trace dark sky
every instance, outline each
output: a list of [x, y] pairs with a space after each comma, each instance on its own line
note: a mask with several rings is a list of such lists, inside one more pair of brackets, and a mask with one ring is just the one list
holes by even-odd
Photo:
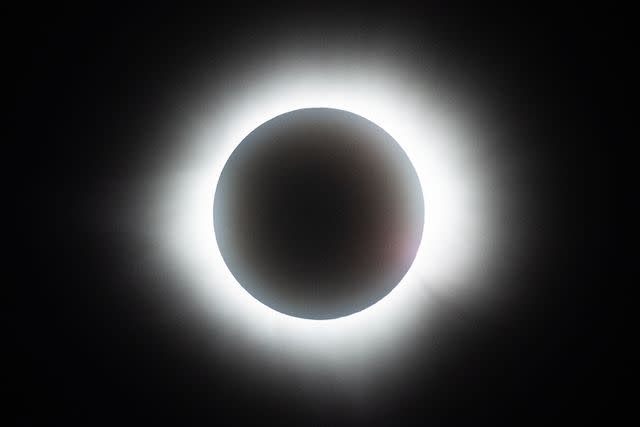
[[[18, 151], [20, 171], [15, 179], [30, 197], [20, 214], [28, 223], [21, 236], [24, 246], [17, 283], [21, 291], [12, 320], [20, 362], [17, 366], [17, 425], [104, 425], [216, 423], [240, 425], [258, 423], [405, 425], [506, 422], [535, 419], [544, 422], [566, 414], [573, 420], [606, 415], [602, 379], [608, 374], [601, 358], [607, 347], [601, 312], [593, 304], [613, 278], [604, 276], [609, 255], [608, 229], [600, 224], [606, 199], [605, 182], [598, 172], [614, 156], [599, 114], [607, 105], [599, 81], [611, 78], [611, 33], [605, 31], [599, 11], [539, 5], [535, 7], [426, 7], [423, 2], [344, 6], [317, 3], [288, 6], [261, 2], [242, 6], [216, 5], [203, 9], [169, 8], [155, 4], [145, 7], [52, 6], [14, 11], [9, 19], [19, 24], [10, 38], [18, 53], [17, 70]], [[114, 201], [124, 196], [123, 188], [144, 176], [144, 167], [167, 148], [155, 146], [148, 132], [187, 95], [195, 97], [203, 79], [221, 87], [235, 64], [268, 57], [271, 41], [284, 39], [308, 49], [340, 43], [356, 48], [385, 40], [392, 46], [409, 46], [415, 70], [429, 73], [423, 58], [437, 56], [446, 69], [473, 88], [493, 94], [497, 111], [518, 138], [510, 148], [514, 154], [536, 152], [535, 173], [530, 174], [518, 203], [535, 213], [536, 223], [520, 222], [537, 241], [502, 280], [514, 282], [508, 302], [477, 320], [463, 318], [444, 301], [440, 321], [444, 326], [438, 337], [438, 360], [427, 370], [420, 370], [420, 358], [433, 343], [415, 339], [414, 372], [389, 394], [357, 410], [337, 397], [301, 398], [282, 371], [280, 382], [264, 384], [251, 379], [252, 371], [239, 371], [223, 357], [207, 359], [191, 341], [182, 337], [171, 316], [136, 289], [167, 281], [165, 270], [132, 275], [137, 260], [147, 257], [142, 246], [118, 232], [118, 226], [93, 228], [96, 212], [108, 224]]]

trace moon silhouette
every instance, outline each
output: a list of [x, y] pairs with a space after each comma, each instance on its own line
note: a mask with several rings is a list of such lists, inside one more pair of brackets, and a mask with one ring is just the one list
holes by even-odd
[[255, 298], [273, 309], [291, 316], [310, 319], [328, 319], [346, 316], [369, 307], [387, 295], [403, 278], [413, 262], [422, 238], [425, 213], [423, 194], [417, 174], [410, 160], [399, 144], [381, 128], [367, 119], [347, 111], [325, 108], [308, 108], [285, 113], [262, 124], [248, 135], [234, 150], [224, 166], [215, 192], [213, 215], [216, 240], [225, 263], [238, 282]]

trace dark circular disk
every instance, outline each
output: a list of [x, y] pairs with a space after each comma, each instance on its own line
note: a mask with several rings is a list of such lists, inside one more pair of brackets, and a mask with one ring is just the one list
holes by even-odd
[[341, 317], [363, 310], [387, 295], [402, 279], [413, 262], [422, 236], [424, 216], [424, 202], [418, 177], [407, 155], [392, 137], [378, 126], [358, 115], [342, 110], [323, 108], [308, 108], [289, 112], [271, 119], [254, 130], [238, 145], [225, 164], [216, 189], [213, 214], [216, 239], [224, 261], [235, 278], [255, 298], [277, 311], [300, 318], [325, 319]]

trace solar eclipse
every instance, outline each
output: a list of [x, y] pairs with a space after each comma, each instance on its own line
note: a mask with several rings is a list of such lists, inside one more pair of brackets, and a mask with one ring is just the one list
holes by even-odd
[[[600, 314], [602, 297], [617, 284], [598, 275], [612, 271], [604, 260], [612, 233], [603, 215], [610, 207], [593, 199], [610, 191], [602, 165], [617, 149], [605, 120], [595, 81], [609, 82], [601, 71], [613, 70], [601, 17], [591, 22], [571, 8], [559, 16], [559, 8], [433, 7], [423, 2], [357, 5], [211, 4], [207, 10], [158, 6], [28, 8], [16, 42], [27, 42], [17, 58], [19, 139], [15, 174], [27, 204], [14, 204], [26, 225], [17, 228], [21, 245], [13, 252], [25, 261], [15, 286], [25, 295], [15, 301], [9, 351], [17, 350], [27, 369], [18, 369], [21, 424], [82, 424], [97, 417], [105, 423], [245, 424], [274, 420], [295, 425], [492, 424], [505, 413], [556, 419], [555, 410], [588, 414], [600, 398], [594, 379], [607, 330]], [[602, 94], [620, 93], [603, 84]], [[593, 347], [585, 340], [594, 332]]]
[[[190, 98], [193, 107], [182, 124], [173, 122], [168, 134], [177, 150], [160, 160], [153, 179], [138, 192], [148, 196], [151, 233], [143, 237], [148, 246], [175, 275], [173, 292], [179, 295], [206, 335], [208, 329], [223, 332], [236, 347], [250, 349], [252, 366], [274, 359], [298, 367], [303, 375], [328, 369], [350, 377], [367, 376], [372, 364], [395, 365], [388, 361], [407, 354], [411, 333], [429, 327], [434, 294], [459, 301], [485, 291], [486, 277], [494, 273], [507, 228], [496, 229], [496, 208], [506, 189], [497, 182], [500, 172], [493, 161], [497, 155], [490, 121], [479, 122], [471, 101], [456, 107], [444, 93], [444, 85], [437, 86], [437, 91], [419, 74], [414, 76], [399, 58], [393, 65], [376, 57], [356, 61], [327, 62], [315, 51], [313, 55], [270, 61], [246, 71], [248, 75], [229, 75], [224, 88], [201, 92], [202, 103]], [[368, 146], [394, 147], [382, 164], [397, 175], [390, 182], [405, 195], [405, 202], [386, 204], [405, 212], [411, 235], [404, 267], [395, 269], [395, 278], [368, 295], [347, 297], [306, 306], [290, 291], [298, 281], [280, 283], [272, 280], [261, 289], [250, 266], [279, 254], [262, 250], [252, 262], [245, 252], [228, 266], [229, 254], [219, 245], [222, 222], [214, 221], [214, 210], [223, 205], [216, 192], [230, 158], [248, 136], [270, 121], [297, 110], [340, 111], [362, 123], [353, 130], [375, 133]], [[318, 265], [306, 265], [307, 271], [318, 270]], [[363, 290], [372, 282], [358, 281]], [[299, 256], [291, 245], [292, 257]], [[285, 269], [272, 274], [291, 273]], [[319, 262], [305, 256], [306, 262]]]

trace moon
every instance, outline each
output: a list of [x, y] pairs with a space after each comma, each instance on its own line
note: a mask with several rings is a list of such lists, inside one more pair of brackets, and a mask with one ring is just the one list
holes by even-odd
[[282, 114], [260, 125], [241, 141], [225, 163], [214, 196], [213, 217], [216, 240], [223, 259], [230, 272], [248, 293], [267, 306], [286, 315], [309, 319], [333, 319], [359, 312], [384, 298], [403, 278], [413, 263], [422, 238], [425, 210], [421, 185], [410, 159], [393, 137], [374, 123], [351, 112], [329, 108], [305, 108]]

